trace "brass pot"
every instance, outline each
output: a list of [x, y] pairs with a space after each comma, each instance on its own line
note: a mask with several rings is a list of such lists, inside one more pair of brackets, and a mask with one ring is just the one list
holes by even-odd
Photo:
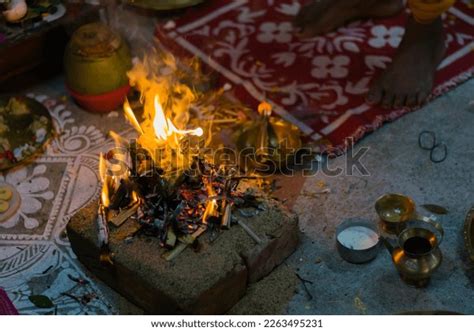
[[442, 253], [439, 247], [444, 235], [444, 231], [440, 224], [428, 218], [424, 218], [419, 220], [413, 220], [406, 222], [406, 228], [402, 231], [398, 237], [398, 243], [394, 244], [385, 238], [384, 242], [392, 257], [393, 262], [401, 277], [408, 285], [416, 287], [425, 287], [428, 283], [433, 273], [438, 269], [442, 262]]
[[296, 153], [302, 148], [301, 134], [300, 130], [294, 125], [279, 118], [271, 117], [271, 106], [267, 103], [262, 103], [259, 107], [260, 117], [255, 121], [250, 121], [244, 125], [237, 139], [237, 146], [240, 152], [240, 159], [245, 162], [244, 168], [248, 168], [248, 161], [258, 170], [263, 172], [272, 171], [276, 169], [285, 170], [287, 166], [294, 164]]
[[118, 34], [102, 23], [91, 23], [80, 27], [72, 36], [70, 41], [66, 47], [64, 59], [64, 66], [67, 86], [73, 91], [82, 95], [101, 95], [121, 88], [128, 85], [127, 71], [132, 67], [131, 58], [129, 49], [127, 45]]

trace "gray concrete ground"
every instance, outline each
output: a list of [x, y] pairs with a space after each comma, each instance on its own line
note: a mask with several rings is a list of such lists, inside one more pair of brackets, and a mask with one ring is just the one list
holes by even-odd
[[[467, 212], [474, 204], [474, 180], [472, 166], [474, 159], [474, 105], [469, 104], [474, 98], [474, 80], [471, 80], [421, 109], [385, 126], [356, 144], [355, 152], [365, 147], [370, 148], [362, 161], [371, 175], [364, 177], [357, 173], [352, 176], [329, 177], [320, 172], [306, 180], [303, 190], [294, 207], [299, 216], [303, 239], [300, 247], [288, 263], [295, 267], [301, 277], [313, 282], [307, 286], [314, 299], [310, 300], [301, 287], [288, 306], [288, 314], [391, 314], [414, 311], [444, 310], [468, 314], [474, 314], [474, 267], [467, 262], [462, 235], [463, 223]], [[417, 289], [406, 286], [399, 277], [387, 251], [383, 249], [373, 262], [363, 265], [352, 265], [341, 259], [335, 248], [335, 227], [346, 219], [356, 218], [377, 221], [373, 203], [379, 196], [389, 192], [398, 192], [411, 196], [418, 205], [433, 203], [449, 208], [449, 213], [439, 218], [445, 229], [445, 240], [441, 245], [444, 261], [427, 288]], [[418, 136], [422, 130], [431, 130], [448, 145], [449, 155], [445, 162], [435, 165], [430, 161], [429, 152], [419, 149]], [[329, 160], [330, 167], [345, 167], [345, 157]], [[325, 183], [330, 190], [329, 194], [311, 194], [321, 191], [321, 183]]]

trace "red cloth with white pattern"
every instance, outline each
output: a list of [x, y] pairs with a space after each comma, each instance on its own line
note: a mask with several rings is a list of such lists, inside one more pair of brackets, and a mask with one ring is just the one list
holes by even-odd
[[[168, 23], [158, 26], [156, 34], [163, 44], [179, 56], [197, 56], [214, 70], [220, 73], [221, 84], [230, 83], [234, 88], [234, 93], [245, 103], [255, 108], [264, 98], [270, 101], [279, 115], [299, 126], [308, 138], [318, 143], [322, 151], [340, 153], [344, 151], [351, 142], [359, 140], [366, 134], [382, 126], [384, 122], [395, 120], [413, 109], [388, 110], [366, 104], [364, 99], [371, 82], [391, 62], [391, 58], [402, 37], [407, 16], [406, 12], [391, 18], [355, 22], [332, 33], [307, 40], [301, 40], [293, 33], [291, 22], [302, 5], [299, 0], [213, 0], [202, 6], [190, 10], [173, 24]], [[436, 75], [436, 86], [432, 97], [439, 96], [470, 77], [474, 71], [474, 11], [460, 1], [443, 16], [447, 37], [448, 52]]]

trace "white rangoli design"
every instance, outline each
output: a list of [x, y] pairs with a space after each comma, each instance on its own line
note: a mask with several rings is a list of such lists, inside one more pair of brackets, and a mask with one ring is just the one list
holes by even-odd
[[[48, 146], [44, 154], [29, 165], [4, 173], [0, 173], [0, 182], [6, 182], [15, 188], [21, 197], [21, 204], [15, 215], [0, 225], [0, 286], [5, 289], [15, 305], [22, 314], [107, 314], [114, 313], [114, 309], [107, 301], [71, 251], [65, 232], [67, 222], [73, 214], [97, 196], [100, 189], [97, 171], [97, 156], [99, 151], [107, 147], [105, 134], [92, 125], [77, 125], [74, 117], [68, 106], [44, 95], [29, 95], [44, 104], [49, 110], [58, 134]], [[35, 307], [29, 299], [29, 295], [44, 295], [51, 299], [56, 307], [43, 309]]]
[[21, 202], [20, 207], [16, 214], [8, 220], [0, 224], [0, 228], [12, 228], [22, 221], [26, 229], [33, 229], [38, 227], [39, 223], [38, 219], [32, 216], [42, 208], [42, 200], [50, 200], [54, 198], [54, 193], [48, 190], [50, 183], [49, 179], [43, 176], [45, 173], [47, 168], [45, 164], [35, 165], [30, 175], [27, 168], [21, 168], [9, 172], [6, 176], [0, 175], [0, 182], [4, 181], [16, 188], [21, 197]]

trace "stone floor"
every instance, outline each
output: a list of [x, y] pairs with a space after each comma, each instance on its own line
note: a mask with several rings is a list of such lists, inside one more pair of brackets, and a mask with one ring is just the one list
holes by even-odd
[[[470, 104], [474, 98], [474, 80], [470, 80], [446, 95], [434, 101], [422, 109], [385, 126], [356, 144], [354, 151], [369, 148], [362, 161], [370, 175], [363, 176], [356, 172], [353, 176], [345, 175], [330, 177], [320, 172], [305, 180], [302, 192], [293, 208], [300, 216], [300, 228], [304, 235], [300, 249], [290, 258], [290, 264], [296, 268], [301, 277], [313, 282], [307, 286], [314, 299], [309, 300], [306, 292], [300, 289], [288, 306], [288, 314], [390, 314], [413, 311], [442, 310], [474, 315], [474, 266], [467, 263], [463, 244], [462, 229], [465, 216], [474, 203], [474, 173], [471, 168], [474, 155], [474, 105]], [[398, 192], [411, 196], [418, 205], [433, 203], [446, 207], [450, 213], [439, 218], [445, 230], [445, 240], [441, 245], [444, 261], [427, 289], [417, 289], [406, 286], [399, 277], [386, 250], [381, 251], [375, 261], [364, 265], [351, 265], [340, 258], [335, 249], [335, 227], [345, 220], [355, 218], [376, 221], [376, 215], [373, 205], [378, 196], [388, 192]], [[439, 139], [447, 143], [449, 155], [445, 162], [437, 164], [430, 162], [429, 153], [418, 147], [418, 135], [423, 130], [433, 130]], [[345, 169], [345, 157], [329, 160], [329, 168], [341, 167]], [[326, 194], [313, 194], [321, 191], [321, 182], [331, 190]]]

